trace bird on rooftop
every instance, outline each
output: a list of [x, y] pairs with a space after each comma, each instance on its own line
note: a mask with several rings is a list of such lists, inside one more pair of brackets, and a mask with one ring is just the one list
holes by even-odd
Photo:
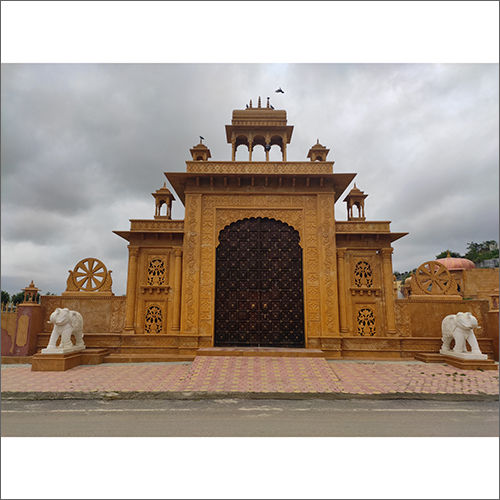
[[279, 88], [274, 92], [279, 93], [284, 93], [284, 91], [280, 88], [282, 87]]
[[200, 136], [199, 135], [200, 139], [200, 142], [204, 140], [204, 137]]
[[249, 109], [249, 107], [247, 103], [246, 105], [246, 109]]
[[271, 105], [270, 104], [270, 108], [274, 110], [275, 108]]

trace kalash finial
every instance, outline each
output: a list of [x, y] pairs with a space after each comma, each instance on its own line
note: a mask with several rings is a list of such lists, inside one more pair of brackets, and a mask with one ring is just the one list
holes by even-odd
[[251, 110], [252, 108], [253, 105], [252, 104], [252, 99], [250, 99], [249, 106]]
[[259, 95], [258, 100], [258, 108], [261, 108], [261, 98]]
[[267, 97], [267, 108], [270, 108], [270, 97]]

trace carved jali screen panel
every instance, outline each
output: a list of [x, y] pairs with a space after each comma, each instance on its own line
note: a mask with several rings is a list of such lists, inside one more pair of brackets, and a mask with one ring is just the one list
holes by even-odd
[[215, 346], [248, 346], [305, 347], [302, 260], [302, 249], [299, 244], [299, 233], [287, 224], [273, 219], [261, 218], [249, 218], [232, 223], [220, 232], [219, 243], [216, 253], [215, 341]]

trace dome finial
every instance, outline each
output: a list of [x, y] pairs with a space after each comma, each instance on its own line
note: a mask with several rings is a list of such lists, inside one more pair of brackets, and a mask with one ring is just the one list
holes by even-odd
[[447, 258], [450, 258], [451, 256], [450, 252], [451, 251], [447, 250]]
[[261, 98], [259, 95], [258, 100], [258, 108], [261, 108]]

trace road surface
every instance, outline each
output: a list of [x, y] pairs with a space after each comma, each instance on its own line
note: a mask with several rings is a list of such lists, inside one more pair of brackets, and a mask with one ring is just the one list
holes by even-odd
[[93, 400], [17, 401], [2, 401], [1, 436], [51, 437], [62, 436], [130, 437], [134, 436], [153, 437], [245, 436], [364, 437], [407, 436], [494, 437], [499, 436], [499, 422], [498, 401], [447, 402], [443, 401], [408, 400], [251, 400], [222, 399], [197, 401], [175, 400], [123, 400], [107, 401]]

